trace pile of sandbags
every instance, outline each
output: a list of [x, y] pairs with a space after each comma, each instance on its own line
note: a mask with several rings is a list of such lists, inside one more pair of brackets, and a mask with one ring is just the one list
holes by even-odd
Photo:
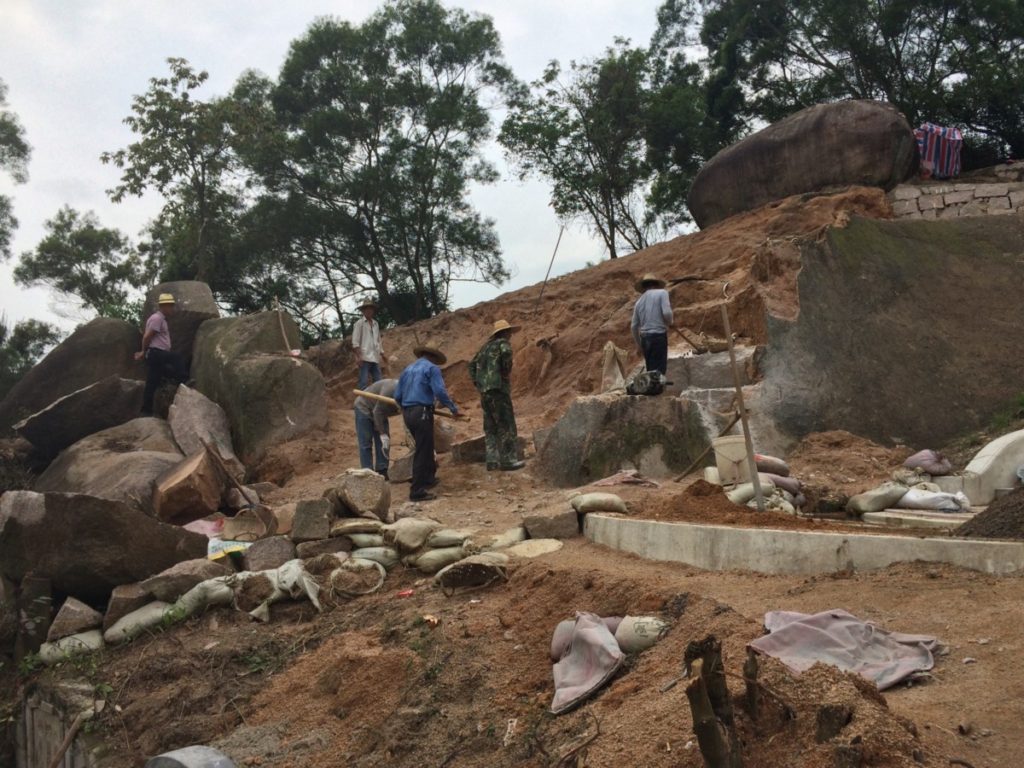
[[952, 470], [950, 462], [939, 452], [924, 449], [905, 460], [903, 467], [892, 472], [892, 479], [874, 488], [851, 497], [847, 506], [848, 511], [860, 515], [877, 512], [892, 508], [941, 512], [959, 512], [970, 508], [970, 501], [963, 492], [951, 493], [943, 492], [939, 486], [931, 482], [933, 476], [948, 475]]

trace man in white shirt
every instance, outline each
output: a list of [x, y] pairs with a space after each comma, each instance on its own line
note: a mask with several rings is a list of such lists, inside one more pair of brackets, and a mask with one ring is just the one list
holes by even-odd
[[386, 361], [382, 347], [379, 323], [375, 319], [377, 304], [371, 300], [366, 300], [359, 308], [364, 316], [354, 324], [352, 336], [352, 343], [359, 371], [358, 385], [359, 389], [365, 389], [368, 383], [379, 381], [382, 377], [381, 364]]

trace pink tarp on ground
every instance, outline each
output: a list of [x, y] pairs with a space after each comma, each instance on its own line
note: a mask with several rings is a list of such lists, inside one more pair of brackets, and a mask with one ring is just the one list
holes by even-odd
[[617, 672], [625, 657], [613, 635], [603, 619], [591, 613], [578, 613], [573, 628], [568, 651], [553, 667], [555, 693], [550, 712], [557, 714], [567, 711], [580, 703], [600, 688]]
[[770, 633], [750, 643], [749, 647], [758, 652], [778, 659], [795, 672], [802, 672], [819, 662], [835, 666], [845, 671], [855, 672], [874, 682], [881, 691], [920, 673], [930, 670], [934, 665], [933, 653], [940, 644], [935, 637], [891, 632], [858, 619], [844, 610], [831, 610], [811, 615], [781, 611], [768, 612], [765, 616], [765, 627]]

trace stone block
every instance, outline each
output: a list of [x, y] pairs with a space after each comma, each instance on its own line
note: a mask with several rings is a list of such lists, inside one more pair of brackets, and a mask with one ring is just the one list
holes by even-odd
[[[452, 464], [482, 463], [486, 462], [485, 436], [481, 435], [452, 445]], [[519, 460], [523, 460], [525, 453], [526, 439], [520, 435], [517, 439], [517, 456]]]
[[305, 559], [311, 558], [326, 554], [336, 554], [342, 552], [350, 552], [352, 548], [351, 540], [345, 536], [338, 536], [326, 540], [310, 541], [301, 543], [296, 546], [296, 554], [298, 558]]
[[939, 212], [939, 219], [956, 219], [959, 215], [959, 205], [954, 205], [941, 209]]
[[200, 448], [199, 452], [187, 457], [160, 475], [154, 482], [152, 507], [154, 515], [162, 521], [184, 524], [206, 517], [219, 510], [228, 481], [220, 463], [205, 449]]
[[68, 597], [59, 610], [47, 634], [47, 641], [52, 642], [80, 632], [101, 627], [103, 622], [103, 615], [88, 605], [72, 597]]
[[920, 197], [922, 193], [919, 187], [907, 185], [903, 185], [895, 187], [890, 194], [895, 201], [905, 201], [914, 200]]
[[280, 534], [290, 534], [293, 526], [297, 503], [290, 503], [274, 507], [270, 510], [277, 521], [276, 532]]
[[974, 201], [963, 206], [958, 209], [958, 217], [966, 217], [984, 215], [987, 213], [987, 209], [982, 201]]
[[290, 538], [282, 535], [269, 537], [256, 541], [246, 550], [244, 558], [245, 567], [246, 571], [258, 571], [275, 569], [289, 561], [296, 558], [296, 546]]
[[297, 502], [290, 535], [292, 541], [298, 543], [326, 539], [330, 537], [331, 525], [334, 519], [334, 511], [331, 502], [326, 499], [317, 499]]
[[938, 218], [936, 209], [929, 209], [927, 210], [922, 210], [920, 218], [928, 220], [934, 220]]
[[927, 211], [933, 209], [938, 209], [944, 207], [944, 199], [942, 194], [930, 194], [928, 195], [922, 195], [918, 200], [918, 206], [921, 211]]
[[1004, 183], [999, 183], [995, 184], [982, 184], [974, 186], [974, 194], [975, 198], [981, 198], [1007, 196], [1009, 189], [1008, 184]]
[[898, 217], [903, 217], [915, 215], [919, 212], [918, 202], [915, 198], [910, 200], [895, 200], [892, 205], [894, 215]]
[[230, 575], [234, 571], [226, 565], [203, 557], [179, 563], [164, 571], [141, 582], [140, 586], [157, 600], [172, 603], [195, 586], [205, 580]]
[[580, 535], [579, 517], [576, 511], [571, 508], [565, 511], [528, 515], [523, 518], [523, 524], [530, 539], [563, 539], [572, 538]]
[[391, 498], [390, 486], [383, 476], [369, 469], [349, 469], [336, 478], [332, 486], [324, 494], [324, 498], [328, 500], [336, 516], [375, 517], [380, 520], [386, 520], [390, 506]]
[[988, 209], [990, 213], [999, 210], [1007, 210], [1011, 207], [1009, 198], [1005, 196], [1001, 197], [992, 197], [987, 200]]
[[138, 584], [126, 584], [115, 587], [111, 593], [103, 621], [103, 630], [107, 631], [118, 621], [125, 616], [149, 603], [151, 599], [149, 593]]
[[391, 483], [404, 483], [411, 482], [412, 474], [412, 464], [413, 454], [408, 455], [395, 459], [390, 462], [388, 473], [388, 478]]
[[944, 196], [944, 202], [946, 206], [950, 205], [964, 203], [971, 201], [974, 197], [973, 192], [966, 190], [958, 191], [947, 192]]
[[1016, 208], [1024, 207], [1024, 188], [1023, 190], [1011, 192], [1009, 196], [1011, 207]]

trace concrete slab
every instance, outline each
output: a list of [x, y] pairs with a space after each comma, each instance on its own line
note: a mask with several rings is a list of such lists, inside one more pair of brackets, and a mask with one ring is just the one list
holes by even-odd
[[846, 533], [808, 532], [661, 522], [619, 518], [590, 513], [584, 520], [584, 534], [590, 541], [651, 559], [678, 562], [709, 570], [744, 570], [773, 574], [805, 574], [828, 573], [844, 570], [868, 570], [882, 568], [897, 562], [919, 561], [949, 564], [993, 574], [1005, 574], [1024, 570], [1024, 543], [1011, 542]]
[[947, 513], [894, 509], [887, 509], [879, 512], [865, 513], [862, 517], [863, 522], [888, 527], [931, 528], [942, 530], [953, 530], [963, 523], [974, 517], [974, 513]]
[[963, 474], [964, 490], [973, 505], [982, 505], [990, 503], [995, 497], [996, 488], [1016, 487], [1020, 484], [1016, 473], [1018, 468], [1024, 464], [1024, 430], [1019, 430], [1002, 436], [983, 447], [967, 466]]

